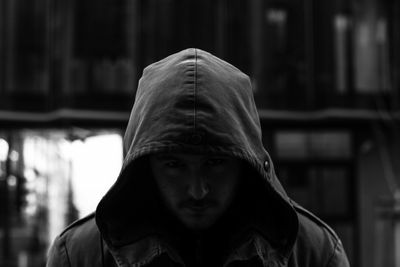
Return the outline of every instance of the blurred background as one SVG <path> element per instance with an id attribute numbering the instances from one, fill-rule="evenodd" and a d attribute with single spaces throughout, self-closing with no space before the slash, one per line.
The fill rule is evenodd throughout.
<path id="1" fill-rule="evenodd" d="M 57 234 L 69 223 L 92 212 L 100 198 L 117 177 L 123 159 L 122 138 L 134 98 L 136 85 L 144 67 L 170 54 L 189 47 L 197 47 L 210 52 L 232 63 L 251 77 L 263 129 L 264 144 L 274 159 L 279 177 L 291 197 L 329 223 L 339 234 L 353 266 L 374 267 L 400 267 L 400 53 L 400 1 L 390 0 L 100 0 L 0 0 L 0 267 L 31 267 L 44 266 L 48 247 Z"/>

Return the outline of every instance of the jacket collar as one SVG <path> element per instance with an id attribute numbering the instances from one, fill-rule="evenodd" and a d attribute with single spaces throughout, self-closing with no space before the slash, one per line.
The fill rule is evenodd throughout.
<path id="1" fill-rule="evenodd" d="M 146 266 L 157 258 L 163 255 L 169 256 L 167 258 L 183 267 L 186 267 L 182 259 L 178 254 L 177 251 L 166 242 L 155 236 L 148 236 L 132 244 L 117 248 L 110 248 L 110 251 L 117 263 L 119 267 L 138 266 L 136 267 Z M 282 255 L 279 251 L 272 247 L 269 242 L 260 235 L 254 232 L 248 239 L 231 252 L 223 266 L 228 267 L 235 262 L 239 261 L 242 262 L 248 261 L 255 258 L 259 258 L 260 266 L 287 266 L 287 258 Z"/>

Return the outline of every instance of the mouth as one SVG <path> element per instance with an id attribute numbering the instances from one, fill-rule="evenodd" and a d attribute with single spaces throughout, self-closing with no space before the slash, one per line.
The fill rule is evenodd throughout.
<path id="1" fill-rule="evenodd" d="M 193 213 L 199 214 L 200 213 L 204 213 L 211 207 L 208 205 L 189 205 L 191 206 L 187 206 L 186 209 Z"/>
<path id="2" fill-rule="evenodd" d="M 207 200 L 202 200 L 198 201 L 192 200 L 186 201 L 182 203 L 181 204 L 181 208 L 183 208 L 187 212 L 190 214 L 195 215 L 199 215 L 197 216 L 203 215 L 209 212 L 212 208 L 216 206 L 216 203 L 211 199 Z"/>

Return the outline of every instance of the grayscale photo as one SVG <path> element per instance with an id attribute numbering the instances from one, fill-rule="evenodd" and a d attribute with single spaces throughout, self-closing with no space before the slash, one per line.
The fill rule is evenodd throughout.
<path id="1" fill-rule="evenodd" d="M 400 1 L 388 0 L 88 0 L 1 0 L 0 9 L 0 267 L 317 267 L 400 267 Z"/>

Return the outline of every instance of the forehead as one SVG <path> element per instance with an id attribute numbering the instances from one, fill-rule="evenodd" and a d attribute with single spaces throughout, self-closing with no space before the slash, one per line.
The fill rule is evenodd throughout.
<path id="1" fill-rule="evenodd" d="M 184 153 L 176 152 L 174 153 L 160 153 L 153 155 L 153 157 L 159 160 L 178 160 L 190 162 L 197 162 L 207 160 L 205 159 L 215 158 L 232 159 L 232 157 L 224 155 L 213 154 L 189 153 Z"/>

